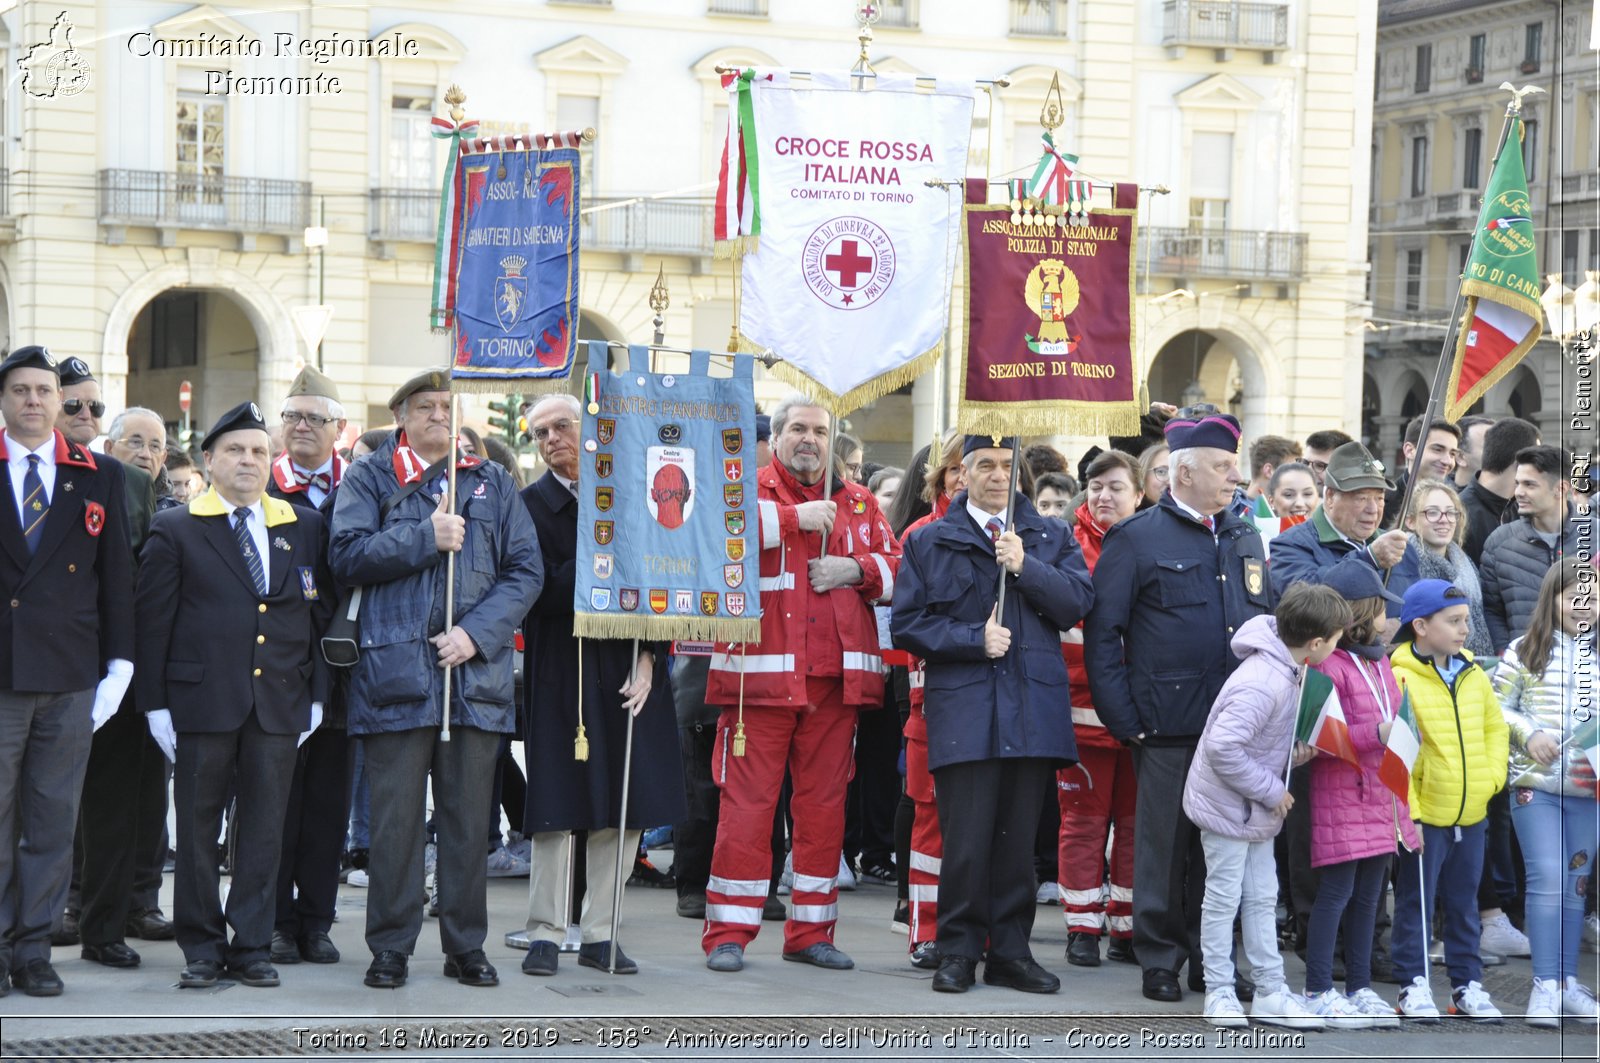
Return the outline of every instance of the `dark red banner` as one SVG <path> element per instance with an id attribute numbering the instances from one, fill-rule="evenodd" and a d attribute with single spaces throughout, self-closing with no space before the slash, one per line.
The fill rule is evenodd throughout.
<path id="1" fill-rule="evenodd" d="M 1136 432 L 1138 417 L 1133 357 L 1134 210 L 1092 211 L 1085 226 L 1014 224 L 1007 205 L 966 206 L 965 239 L 967 290 L 960 423 L 965 431 L 1004 434 L 1116 434 Z"/>

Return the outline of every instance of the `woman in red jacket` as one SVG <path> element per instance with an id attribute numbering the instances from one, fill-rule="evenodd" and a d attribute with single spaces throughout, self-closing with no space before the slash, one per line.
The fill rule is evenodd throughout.
<path id="1" fill-rule="evenodd" d="M 1066 959 L 1075 966 L 1100 965 L 1099 939 L 1109 923 L 1111 960 L 1136 963 L 1132 948 L 1133 831 L 1136 789 L 1131 753 L 1106 731 L 1093 707 L 1084 663 L 1081 626 L 1061 634 L 1062 652 L 1068 668 L 1073 724 L 1080 762 L 1056 774 L 1060 815 L 1058 881 L 1068 933 Z M 1139 463 L 1132 456 L 1115 450 L 1102 453 L 1085 469 L 1086 499 L 1073 514 L 1072 529 L 1092 574 L 1106 529 L 1136 512 L 1142 496 Z M 1110 869 L 1110 897 L 1102 898 L 1107 839 L 1115 823 Z"/>

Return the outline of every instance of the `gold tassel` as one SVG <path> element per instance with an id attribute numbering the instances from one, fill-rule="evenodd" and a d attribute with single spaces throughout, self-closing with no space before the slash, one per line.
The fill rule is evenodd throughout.
<path id="1" fill-rule="evenodd" d="M 1133 401 L 1109 402 L 1069 401 L 1043 401 L 1036 403 L 1010 403 L 962 402 L 958 409 L 958 419 L 964 430 L 971 434 L 1016 434 L 1021 435 L 1054 434 L 1091 435 L 1106 434 L 1133 435 L 1138 433 L 1140 409 Z"/>
<path id="2" fill-rule="evenodd" d="M 760 639 L 760 619 L 747 617 L 739 618 L 692 616 L 637 616 L 589 613 L 579 611 L 574 616 L 574 634 L 581 638 L 622 639 L 637 638 L 650 641 L 695 640 L 734 642 Z"/>
<path id="3" fill-rule="evenodd" d="M 589 754 L 589 744 L 582 720 L 583 708 L 583 674 L 582 661 L 583 653 L 582 648 L 583 642 L 582 638 L 577 638 L 578 653 L 578 695 L 577 708 L 579 720 L 574 744 L 574 756 L 576 762 L 587 762 Z"/>
<path id="4" fill-rule="evenodd" d="M 741 660 L 738 705 L 738 717 L 732 744 L 733 753 L 734 757 L 743 757 L 745 753 L 746 738 L 743 718 L 744 698 L 745 656 L 747 652 L 747 643 L 741 643 Z"/>
<path id="5" fill-rule="evenodd" d="M 780 360 L 768 370 L 771 374 L 838 416 L 846 415 L 913 382 L 936 365 L 942 356 L 942 342 L 894 368 L 842 394 L 836 394 L 790 363 Z M 746 353 L 764 353 L 768 348 L 751 341 L 740 333 L 737 350 Z"/>

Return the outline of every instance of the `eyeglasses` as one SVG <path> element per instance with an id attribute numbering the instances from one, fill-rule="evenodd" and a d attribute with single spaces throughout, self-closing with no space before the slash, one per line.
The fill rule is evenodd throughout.
<path id="1" fill-rule="evenodd" d="M 1436 507 L 1429 507 L 1421 511 L 1422 516 L 1430 523 L 1456 523 L 1460 517 L 1455 509 L 1444 509 Z"/>
<path id="2" fill-rule="evenodd" d="M 103 401 L 92 400 L 87 402 L 82 399 L 74 398 L 63 401 L 63 410 L 69 416 L 76 416 L 87 406 L 92 416 L 96 418 L 102 417 L 106 410 L 106 405 Z"/>
<path id="3" fill-rule="evenodd" d="M 146 440 L 138 436 L 131 436 L 118 442 L 132 451 L 146 451 L 152 453 L 162 453 L 165 449 L 165 442 L 159 439 Z"/>
<path id="4" fill-rule="evenodd" d="M 295 411 L 283 411 L 281 415 L 282 422 L 287 426 L 292 426 L 303 423 L 315 428 L 320 428 L 334 422 L 336 418 Z"/>
<path id="5" fill-rule="evenodd" d="M 1161 480 L 1165 480 L 1169 479 L 1169 468 L 1164 466 L 1155 467 L 1150 470 L 1150 474 Z"/>
<path id="6" fill-rule="evenodd" d="M 534 439 L 539 442 L 544 442 L 552 433 L 565 434 L 571 431 L 577 426 L 578 422 L 565 418 L 556 421 L 547 426 L 540 426 L 532 429 L 531 434 Z"/>
<path id="7" fill-rule="evenodd" d="M 1325 473 L 1329 466 L 1328 462 L 1324 461 L 1309 460 L 1305 462 L 1314 472 L 1320 474 Z"/>
<path id="8" fill-rule="evenodd" d="M 859 462 L 855 463 L 844 463 L 843 467 L 848 474 L 859 479 L 864 463 Z"/>

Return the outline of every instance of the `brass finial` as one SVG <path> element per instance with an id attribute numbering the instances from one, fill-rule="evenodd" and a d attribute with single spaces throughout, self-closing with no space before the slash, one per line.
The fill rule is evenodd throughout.
<path id="1" fill-rule="evenodd" d="M 450 107 L 449 113 L 452 120 L 458 125 L 465 119 L 465 113 L 461 105 L 465 102 L 466 94 L 457 84 L 450 84 L 445 94 L 445 101 Z"/>
<path id="2" fill-rule="evenodd" d="M 1065 123 L 1065 110 L 1059 80 L 1059 74 L 1055 73 L 1052 77 L 1052 81 L 1040 114 L 1040 123 L 1047 130 L 1052 132 Z"/>
<path id="3" fill-rule="evenodd" d="M 1520 115 L 1522 108 L 1523 98 L 1528 95 L 1546 93 L 1547 89 L 1534 85 L 1527 85 L 1518 90 L 1511 82 L 1507 81 L 1499 86 L 1501 90 L 1509 91 L 1512 95 L 1512 99 L 1509 103 L 1507 109 L 1507 115 Z"/>
<path id="4" fill-rule="evenodd" d="M 658 275 L 649 293 L 648 299 L 650 307 L 658 316 L 671 306 L 668 289 L 664 276 L 664 264 L 658 270 Z"/>
<path id="5" fill-rule="evenodd" d="M 851 73 L 864 79 L 856 83 L 856 88 L 863 88 L 865 76 L 876 74 L 869 61 L 869 49 L 873 38 L 872 25 L 878 22 L 881 16 L 881 11 L 877 4 L 872 2 L 857 3 L 855 17 L 859 27 L 858 39 L 859 45 L 858 59 L 851 69 Z"/>

